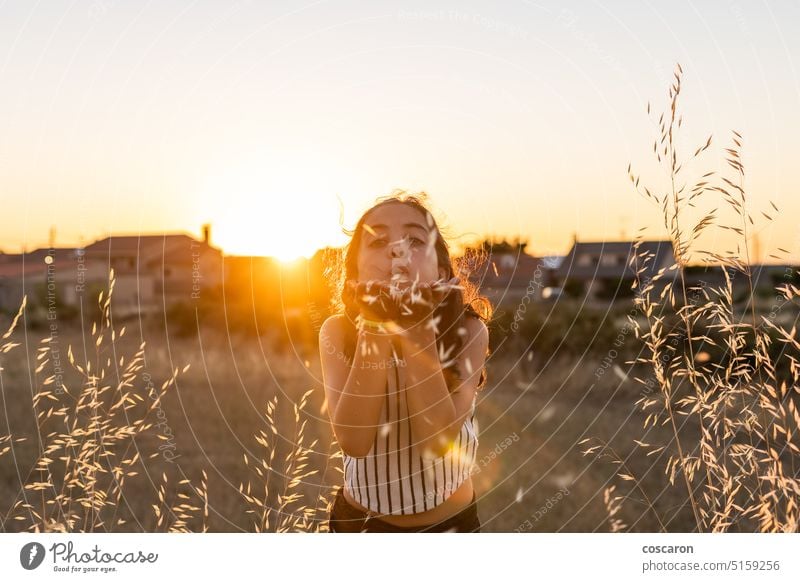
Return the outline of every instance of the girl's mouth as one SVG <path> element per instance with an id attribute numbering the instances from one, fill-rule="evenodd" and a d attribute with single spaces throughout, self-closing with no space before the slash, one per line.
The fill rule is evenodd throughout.
<path id="1" fill-rule="evenodd" d="M 393 269 L 390 279 L 391 282 L 409 281 L 410 279 L 409 273 L 407 268 L 402 268 L 398 269 Z"/>
<path id="2" fill-rule="evenodd" d="M 408 261 L 404 258 L 393 258 L 391 268 L 391 278 L 394 279 L 405 277 L 407 278 L 410 273 L 408 266 Z"/>

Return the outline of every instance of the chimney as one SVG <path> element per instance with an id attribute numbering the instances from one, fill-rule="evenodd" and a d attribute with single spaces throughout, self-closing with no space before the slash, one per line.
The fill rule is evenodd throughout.
<path id="1" fill-rule="evenodd" d="M 206 245 L 210 245 L 210 233 L 211 225 L 209 224 L 204 224 L 202 227 L 202 231 L 203 241 Z"/>

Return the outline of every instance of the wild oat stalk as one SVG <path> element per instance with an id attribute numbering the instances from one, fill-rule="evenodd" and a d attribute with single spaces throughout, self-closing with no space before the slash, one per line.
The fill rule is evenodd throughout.
<path id="1" fill-rule="evenodd" d="M 607 513 L 610 532 L 616 533 L 625 531 L 628 527 L 620 517 L 615 517 L 618 512 L 622 509 L 622 504 L 623 496 L 614 496 L 615 484 L 604 488 L 604 503 Z"/>
<path id="2" fill-rule="evenodd" d="M 750 229 L 755 223 L 747 208 L 741 152 L 742 136 L 733 131 L 733 145 L 725 149 L 727 165 L 735 171 L 733 179 L 707 172 L 688 190 L 683 178 L 687 165 L 711 146 L 711 137 L 687 159 L 680 158 L 675 140 L 682 121 L 677 109 L 682 70 L 677 64 L 669 94 L 669 110 L 659 118 L 660 137 L 654 142 L 654 153 L 668 174 L 668 186 L 662 195 L 653 194 L 647 187 L 639 188 L 639 178 L 627 170 L 636 190 L 660 206 L 674 251 L 675 264 L 644 280 L 642 276 L 653 257 L 638 252 L 642 240 L 637 239 L 631 264 L 635 272 L 636 303 L 645 320 L 629 317 L 646 355 L 626 363 L 648 367 L 659 390 L 636 401 L 647 416 L 642 427 L 668 425 L 672 434 L 671 442 L 654 445 L 635 439 L 636 448 L 649 449 L 648 456 L 670 449 L 665 471 L 672 486 L 680 474 L 693 513 L 697 532 L 739 531 L 792 532 L 800 531 L 800 477 L 796 468 L 800 459 L 800 419 L 795 400 L 800 392 L 800 372 L 796 329 L 784 330 L 769 318 L 757 315 L 750 263 Z M 724 256 L 701 250 L 697 253 L 710 256 L 703 261 L 721 264 L 726 283 L 718 289 L 706 284 L 688 289 L 685 276 L 688 255 L 694 241 L 715 219 L 713 210 L 696 223 L 687 237 L 683 217 L 695 198 L 717 194 L 735 211 L 742 224 L 718 226 L 740 235 L 744 247 Z M 730 270 L 747 278 L 749 313 L 736 314 Z M 800 296 L 800 289 L 788 283 L 776 289 L 790 305 Z M 641 489 L 643 485 L 630 471 L 617 475 Z M 701 349 L 725 350 L 716 363 Z M 776 357 L 768 348 L 776 340 L 785 346 Z M 678 289 L 682 301 L 676 302 L 674 288 Z M 646 386 L 645 379 L 636 377 L 636 381 Z"/>
<path id="3" fill-rule="evenodd" d="M 177 532 L 186 533 L 194 531 L 189 526 L 190 520 L 194 519 L 196 514 L 201 513 L 202 532 L 207 532 L 208 506 L 207 476 L 206 471 L 202 469 L 202 478 L 200 487 L 195 488 L 187 478 L 178 482 L 179 486 L 188 485 L 202 502 L 202 507 L 190 504 L 191 496 L 185 493 L 168 490 L 168 478 L 165 471 L 162 475 L 162 481 L 158 488 L 158 504 L 152 504 L 157 522 L 157 528 L 162 528 L 165 524 L 167 532 Z M 174 499 L 167 500 L 171 493 L 175 494 L 179 502 Z M 168 524 L 167 519 L 171 519 Z"/>
<path id="4" fill-rule="evenodd" d="M 319 518 L 326 504 L 321 507 L 318 502 L 313 508 L 303 504 L 303 495 L 295 490 L 305 478 L 318 473 L 318 470 L 304 471 L 308 466 L 309 455 L 318 441 L 316 439 L 307 446 L 304 444 L 307 419 L 300 421 L 300 413 L 305 410 L 308 396 L 312 393 L 313 389 L 302 395 L 299 405 L 293 402 L 295 432 L 291 449 L 285 458 L 285 468 L 279 472 L 275 470 L 276 440 L 279 431 L 275 416 L 277 405 L 277 396 L 267 403 L 266 418 L 271 435 L 263 429 L 255 437 L 256 442 L 265 450 L 258 465 L 251 465 L 245 452 L 244 461 L 258 476 L 262 483 L 260 490 L 264 493 L 254 494 L 252 483 L 249 479 L 247 485 L 240 484 L 239 491 L 250 507 L 246 513 L 256 516 L 253 525 L 255 532 L 319 531 L 324 520 Z M 283 476 L 282 491 L 272 498 L 269 486 L 272 472 Z M 324 495 L 318 501 L 325 501 Z"/>
<path id="5" fill-rule="evenodd" d="M 125 326 L 118 332 L 112 327 L 110 308 L 115 278 L 110 269 L 108 294 L 100 293 L 98 299 L 101 310 L 100 325 L 93 323 L 94 355 L 79 362 L 69 345 L 67 354 L 70 365 L 82 378 L 81 386 L 77 387 L 58 382 L 54 374 L 44 378 L 32 401 L 40 443 L 40 452 L 33 471 L 37 477 L 23 484 L 21 495 L 1 525 L 12 515 L 14 520 L 27 524 L 27 530 L 36 532 L 51 531 L 76 532 L 111 531 L 126 521 L 116 517 L 120 504 L 125 503 L 125 488 L 127 480 L 137 475 L 136 464 L 146 467 L 135 443 L 136 436 L 144 435 L 153 425 L 146 420 L 179 374 L 177 367 L 152 398 L 137 380 L 144 361 L 144 341 L 129 362 L 122 355 L 115 363 L 107 352 L 116 354 L 116 340 L 125 334 Z M 37 355 L 38 366 L 33 373 L 38 386 L 39 375 L 50 361 L 52 336 L 43 339 Z M 171 531 L 182 531 L 192 507 L 179 506 L 166 512 L 174 519 L 168 526 Z M 2 340 L 10 336 L 26 305 L 25 297 L 18 313 Z M 6 353 L 20 344 L 10 341 L 0 346 L 0 353 Z M 104 344 L 110 344 L 113 350 L 104 350 Z"/>

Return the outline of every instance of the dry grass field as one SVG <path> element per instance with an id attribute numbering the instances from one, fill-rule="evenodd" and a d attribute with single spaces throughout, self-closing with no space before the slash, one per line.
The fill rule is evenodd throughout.
<path id="1" fill-rule="evenodd" d="M 54 386 L 42 384 L 51 371 L 51 361 L 36 375 L 38 349 L 50 334 L 16 331 L 23 343 L 3 355 L 3 433 L 23 440 L 1 457 L 3 531 L 16 531 L 74 520 L 70 529 L 86 531 L 165 531 L 184 527 L 196 531 L 244 531 L 325 528 L 326 501 L 341 478 L 340 460 L 324 408 L 317 353 L 273 350 L 268 341 L 237 339 L 210 330 L 196 338 L 170 338 L 154 330 L 135 329 L 128 322 L 124 335 L 101 349 L 102 357 L 124 365 L 108 367 L 103 381 L 112 387 L 97 399 L 111 404 L 98 411 L 99 426 L 92 426 L 91 396 L 84 399 L 87 406 L 66 423 L 54 414 L 37 430 L 36 414 L 50 409 L 75 408 L 74 397 L 81 389 L 81 374 L 74 370 L 64 376 L 65 394 L 41 399 L 33 409 L 33 394 Z M 536 515 L 531 531 L 608 531 L 602 492 L 614 473 L 613 466 L 582 454 L 578 442 L 590 434 L 610 441 L 624 457 L 632 451 L 630 427 L 645 418 L 635 407 L 636 389 L 632 381 L 618 385 L 611 376 L 599 384 L 593 376 L 599 361 L 574 362 L 565 358 L 537 372 L 510 356 L 498 352 L 489 362 L 489 383 L 478 399 L 480 444 L 475 479 L 485 531 L 514 531 Z M 657 502 L 666 515 L 673 515 L 672 529 L 686 529 L 690 521 L 680 493 L 666 488 Z M 118 426 L 131 427 L 130 433 L 111 439 L 112 426 L 100 426 L 117 397 L 106 396 L 127 391 L 130 409 L 117 408 L 113 417 Z M 625 507 L 625 518 L 643 532 L 657 528 L 652 516 L 635 503 Z M 78 329 L 58 334 L 61 351 L 93 343 L 90 328 L 83 337 Z M 139 369 L 126 388 L 116 388 L 142 342 Z M 130 473 L 118 493 L 113 466 Z M 655 488 L 663 479 L 663 469 L 647 473 Z M 177 368 L 178 374 L 157 402 L 154 398 Z M 64 487 L 64 474 L 74 475 L 74 488 Z M 630 462 L 644 474 L 650 463 Z M 45 487 L 23 489 L 22 484 L 48 483 Z M 41 472 L 40 457 L 53 459 Z M 151 426 L 137 433 L 137 420 Z M 558 504 L 548 503 L 562 490 Z M 62 434 L 74 433 L 71 445 Z M 207 518 L 202 491 L 207 490 Z"/>

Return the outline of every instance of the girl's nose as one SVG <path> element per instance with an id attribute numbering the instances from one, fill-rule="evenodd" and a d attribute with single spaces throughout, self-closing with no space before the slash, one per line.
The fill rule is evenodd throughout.
<path id="1" fill-rule="evenodd" d="M 400 241 L 393 245 L 391 249 L 391 253 L 393 258 L 406 258 L 408 251 L 408 246 L 406 241 Z"/>

